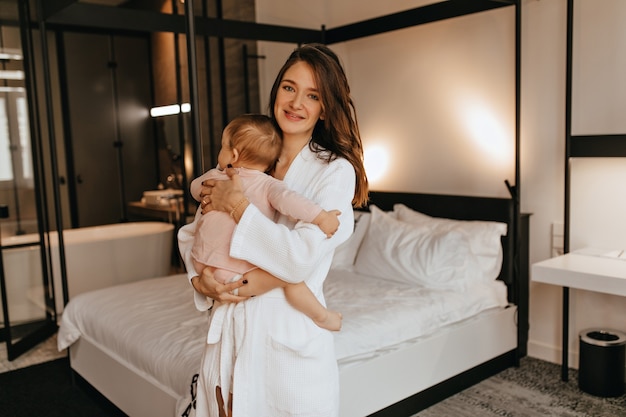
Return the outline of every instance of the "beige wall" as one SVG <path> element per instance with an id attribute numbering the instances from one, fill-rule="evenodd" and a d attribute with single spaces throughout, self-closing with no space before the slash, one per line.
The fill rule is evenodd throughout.
<path id="1" fill-rule="evenodd" d="M 344 60 L 356 101 L 365 147 L 386 134 L 385 142 L 404 152 L 394 151 L 391 161 L 394 171 L 375 184 L 373 188 L 507 196 L 502 181 L 512 179 L 511 166 L 498 167 L 497 162 L 467 143 L 468 132 L 453 109 L 461 97 L 454 92 L 474 93 L 472 104 L 484 99 L 485 106 L 504 127 L 501 136 L 511 138 L 512 38 L 514 21 L 511 7 L 332 46 Z M 551 224 L 563 222 L 565 110 L 566 0 L 522 0 L 521 210 L 531 213 L 530 262 L 537 262 L 551 256 Z M 626 222 L 619 220 L 617 214 L 626 212 L 625 192 L 626 174 L 623 159 L 581 162 L 573 173 L 576 183 L 573 189 L 574 205 L 581 210 L 572 212 L 572 249 L 589 244 L 626 247 Z M 257 19 L 261 22 L 316 28 L 325 23 L 328 28 L 430 3 L 426 1 L 397 1 L 363 3 L 357 0 L 327 1 L 322 4 L 306 2 L 306 14 L 294 14 L 285 0 L 257 0 Z M 561 329 L 561 288 L 531 283 L 531 299 L 529 355 L 560 363 Z M 577 45 L 584 51 L 593 51 L 595 64 L 577 57 L 576 95 L 586 97 L 586 92 L 617 91 L 609 110 L 622 108 L 624 81 L 614 75 L 625 73 L 624 56 L 611 60 L 614 69 L 607 74 L 600 62 L 626 47 L 626 36 L 618 35 L 605 42 Z M 583 327 L 604 326 L 625 330 L 626 302 L 623 298 L 573 290 L 570 338 L 571 366 L 577 366 L 577 334 Z M 592 35 L 604 40 L 607 15 L 613 23 L 626 20 L 626 3 L 620 0 L 576 0 L 580 33 L 576 35 L 586 40 Z M 260 43 L 259 50 L 273 58 L 261 69 L 261 100 L 266 96 L 278 68 L 294 45 Z M 626 133 L 623 117 L 608 117 L 606 108 L 594 106 L 595 98 L 585 106 L 575 105 L 576 112 L 585 114 L 584 123 L 606 127 L 609 131 L 596 133 Z M 459 149 L 466 157 L 453 162 L 449 149 Z M 389 79 L 404 80 L 400 87 L 393 87 Z M 611 207 L 608 216 L 598 210 L 607 206 Z M 426 137 L 438 140 L 424 145 Z M 500 137 L 498 133 L 488 132 L 485 136 Z M 502 160 L 510 162 L 506 149 Z M 464 173 L 472 177 L 458 180 Z M 596 201 L 600 196 L 609 202 Z M 445 168 L 435 170 L 436 164 Z"/>

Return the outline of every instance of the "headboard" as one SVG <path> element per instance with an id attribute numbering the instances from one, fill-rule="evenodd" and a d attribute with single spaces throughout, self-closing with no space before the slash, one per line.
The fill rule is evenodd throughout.
<path id="1" fill-rule="evenodd" d="M 509 301 L 516 301 L 511 299 L 511 295 L 516 293 L 515 284 L 516 275 L 514 269 L 515 247 L 513 234 L 515 230 L 515 211 L 513 199 L 485 197 L 461 196 L 451 195 L 377 191 L 370 191 L 369 196 L 369 204 L 372 204 L 385 211 L 393 210 L 393 204 L 402 203 L 415 210 L 431 216 L 461 220 L 479 220 L 503 222 L 508 225 L 508 234 L 502 237 L 503 255 L 503 265 L 498 279 L 503 281 L 509 289 Z"/>

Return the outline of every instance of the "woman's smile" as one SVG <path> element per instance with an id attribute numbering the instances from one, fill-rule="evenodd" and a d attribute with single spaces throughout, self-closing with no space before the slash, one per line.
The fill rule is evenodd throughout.
<path id="1" fill-rule="evenodd" d="M 285 110 L 284 112 L 287 118 L 291 119 L 296 121 L 304 119 L 304 117 L 298 115 L 292 112 Z"/>
<path id="2" fill-rule="evenodd" d="M 322 106 L 313 72 L 310 66 L 304 62 L 297 62 L 285 72 L 278 89 L 274 106 L 274 114 L 286 141 L 294 139 L 304 139 L 308 141 L 312 134 L 314 128 L 322 113 Z"/>

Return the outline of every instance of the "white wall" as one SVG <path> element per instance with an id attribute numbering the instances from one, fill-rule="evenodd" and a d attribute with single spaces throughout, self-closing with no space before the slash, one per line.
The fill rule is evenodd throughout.
<path id="1" fill-rule="evenodd" d="M 381 141 L 389 148 L 391 169 L 382 180 L 373 183 L 373 189 L 507 196 L 503 180 L 513 181 L 512 144 L 514 117 L 512 103 L 514 80 L 514 8 L 506 8 L 370 37 L 332 46 L 340 55 L 346 68 L 356 103 L 365 148 Z M 565 104 L 566 0 L 522 0 L 521 211 L 531 213 L 530 262 L 536 262 L 551 257 L 551 224 L 563 221 Z M 626 73 L 623 54 L 619 59 L 614 51 L 626 49 L 626 35 L 616 35 L 620 44 L 609 34 L 625 34 L 626 25 L 615 24 L 626 21 L 626 3 L 621 0 L 577 0 L 577 47 L 582 48 L 575 60 L 575 133 L 625 133 L 624 118 L 614 109 L 625 109 L 624 81 L 615 75 Z M 572 249 L 589 244 L 615 247 L 624 241 L 626 223 L 617 216 L 626 212 L 626 170 L 622 159 L 605 161 L 574 161 L 573 172 Z M 326 24 L 328 28 L 430 3 L 426 1 L 361 2 L 357 0 L 294 3 L 283 0 L 257 0 L 258 21 L 313 28 Z M 531 299 L 529 355 L 560 363 L 561 329 L 561 288 L 531 283 Z M 580 291 L 572 291 L 570 340 L 571 366 L 577 366 L 578 332 L 584 327 L 603 326 L 625 330 L 626 299 Z M 461 114 L 475 110 L 481 104 L 501 126 L 478 135 L 490 138 L 492 144 L 483 150 L 472 139 L 472 130 L 462 122 Z M 267 90 L 261 97 L 266 97 L 278 68 L 295 45 L 260 43 L 261 52 L 268 55 L 265 77 Z M 598 96 L 615 90 L 610 108 L 598 105 Z M 498 157 L 489 153 L 497 146 L 503 147 Z M 582 57 L 585 51 L 593 51 L 592 59 Z M 607 22 L 619 27 L 607 30 Z M 614 69 L 606 72 L 607 60 Z M 609 130 L 597 132 L 597 125 Z M 453 160 L 451 154 L 462 156 Z"/>
<path id="2" fill-rule="evenodd" d="M 522 211 L 532 213 L 530 224 L 530 263 L 548 258 L 551 253 L 551 224 L 556 221 L 563 222 L 563 206 L 565 114 L 566 0 L 552 1 L 527 0 L 522 2 L 522 64 L 521 149 L 521 199 Z M 560 361 L 561 288 L 530 283 L 530 326 L 529 355 L 556 362 Z"/>
<path id="3" fill-rule="evenodd" d="M 626 79 L 624 75 L 626 68 L 626 54 L 624 50 L 626 43 L 626 6 L 622 0 L 576 0 L 574 14 L 574 36 L 573 75 L 572 126 L 573 134 L 626 134 Z"/>
<path id="4" fill-rule="evenodd" d="M 626 3 L 622 0 L 576 0 L 574 14 L 574 37 L 572 111 L 572 135 L 596 134 L 626 134 L 626 25 Z M 571 175 L 570 250 L 588 247 L 605 248 L 611 250 L 626 250 L 626 221 L 623 217 L 626 212 L 626 158 L 576 158 L 570 163 Z M 571 329 L 576 331 L 575 336 L 584 328 L 600 326 L 626 331 L 626 298 L 575 290 L 572 299 Z M 577 339 L 570 342 L 570 348 L 578 352 Z"/>
<path id="5" fill-rule="evenodd" d="M 389 167 L 382 179 L 371 181 L 372 189 L 509 197 L 504 180 L 514 183 L 515 64 L 514 59 L 514 32 L 509 29 L 515 20 L 513 7 L 488 12 L 484 15 L 472 15 L 359 39 L 334 46 L 340 48 L 357 107 L 365 151 L 375 146 L 385 149 L 389 156 Z"/>
<path id="6" fill-rule="evenodd" d="M 531 263 L 550 257 L 550 223 L 563 221 L 565 105 L 566 0 L 548 1 L 527 0 L 523 2 L 522 139 L 522 210 L 534 213 L 531 219 Z M 617 52 L 626 49 L 626 27 L 619 23 L 626 21 L 626 3 L 619 0 L 576 0 L 574 14 L 574 37 L 572 111 L 572 134 L 601 134 L 626 133 L 626 124 L 623 116 L 626 97 L 623 76 L 626 70 L 626 54 Z M 619 219 L 626 211 L 626 158 L 576 158 L 571 160 L 570 251 L 589 246 L 613 249 L 626 248 L 626 222 Z M 600 326 L 625 331 L 626 298 L 584 291 L 570 290 L 570 314 L 569 365 L 576 368 L 578 363 L 578 334 L 585 328 Z M 529 355 L 561 363 L 561 287 L 531 283 L 531 326 Z"/>
<path id="7" fill-rule="evenodd" d="M 622 0 L 604 0 L 600 2 L 589 0 L 577 0 L 574 17 L 574 33 L 572 123 L 572 133 L 576 135 L 597 134 L 626 134 L 626 52 L 626 3 Z M 626 249 L 626 221 L 621 218 L 626 212 L 626 158 L 577 158 L 571 164 L 572 203 L 571 208 L 571 250 L 587 246 L 598 246 L 613 249 Z"/>

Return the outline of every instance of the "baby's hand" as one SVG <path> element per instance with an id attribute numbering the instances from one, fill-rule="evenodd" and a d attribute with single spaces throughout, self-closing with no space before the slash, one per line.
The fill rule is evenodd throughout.
<path id="1" fill-rule="evenodd" d="M 322 210 L 316 217 L 313 222 L 315 224 L 325 233 L 328 238 L 332 237 L 338 229 L 340 222 L 339 224 L 338 216 L 342 213 L 338 210 L 332 210 L 330 211 Z"/>

